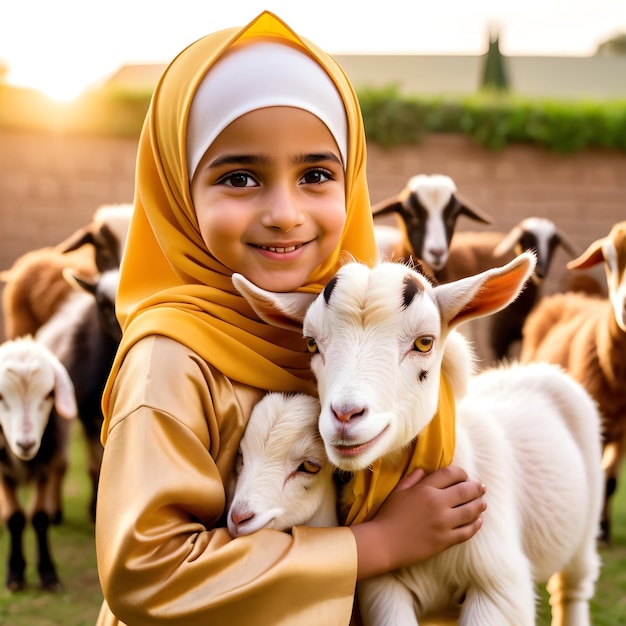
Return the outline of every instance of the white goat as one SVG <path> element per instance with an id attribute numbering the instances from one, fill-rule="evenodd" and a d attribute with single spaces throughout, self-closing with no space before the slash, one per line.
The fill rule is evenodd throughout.
<path id="1" fill-rule="evenodd" d="M 315 398 L 302 394 L 267 393 L 253 409 L 241 441 L 235 481 L 231 488 L 227 522 L 230 534 L 234 537 L 251 533 L 261 528 L 288 530 L 296 525 L 319 526 L 337 526 L 336 502 L 337 496 L 333 480 L 333 468 L 327 458 L 318 429 L 319 403 Z"/>
<path id="2" fill-rule="evenodd" d="M 0 349 L 0 511 L 10 534 L 10 551 L 8 563 L 6 585 L 12 591 L 22 588 L 24 584 L 25 561 L 22 546 L 22 539 L 26 518 L 17 493 L 18 487 L 29 482 L 35 483 L 33 508 L 31 521 L 36 533 L 38 542 L 38 569 L 42 588 L 50 590 L 58 589 L 60 583 L 49 551 L 48 528 L 52 517 L 57 513 L 59 486 L 68 464 L 69 427 L 77 412 L 73 385 L 65 368 L 45 347 L 29 337 L 3 342 Z"/>
<path id="3" fill-rule="evenodd" d="M 382 201 L 371 207 L 376 224 L 375 233 L 380 256 L 384 260 L 407 259 L 410 255 L 422 261 L 435 273 L 446 265 L 449 247 L 458 217 L 463 215 L 475 221 L 489 224 L 493 222 L 492 218 L 486 213 L 459 196 L 456 185 L 449 176 L 438 174 L 431 175 L 421 174 L 410 178 L 405 187 L 398 195 Z M 398 223 L 395 237 L 390 227 L 380 223 L 379 217 L 396 214 Z"/>
<path id="4" fill-rule="evenodd" d="M 463 321 L 501 309 L 515 297 L 533 269 L 535 257 L 525 253 L 504 267 L 436 287 L 408 266 L 385 262 L 372 270 L 355 262 L 342 267 L 310 307 L 304 320 L 304 334 L 318 351 L 311 357 L 321 401 L 320 430 L 330 461 L 344 471 L 363 472 L 376 460 L 393 463 L 398 450 L 413 443 L 437 410 L 440 372 L 449 380 L 457 397 L 456 451 L 453 462 L 487 485 L 488 507 L 482 529 L 474 538 L 416 566 L 360 584 L 359 601 L 366 625 L 416 625 L 420 616 L 461 602 L 461 624 L 481 626 L 526 625 L 535 624 L 535 582 L 549 580 L 554 625 L 582 626 L 590 624 L 588 604 L 600 569 L 596 546 L 602 497 L 602 480 L 599 414 L 593 401 L 583 388 L 555 366 L 541 364 L 495 369 L 470 380 L 471 353 L 465 340 L 452 330 Z M 235 284 L 262 317 L 271 312 L 274 323 L 284 314 L 284 325 L 293 327 L 307 303 L 304 294 L 268 294 L 235 275 Z"/>
<path id="5" fill-rule="evenodd" d="M 604 509 L 602 517 L 602 539 L 607 545 L 611 541 L 610 503 L 626 453 L 626 369 L 624 362 L 626 351 L 626 221 L 614 224 L 608 235 L 591 243 L 581 255 L 568 263 L 568 269 L 583 270 L 604 262 L 608 289 L 608 298 L 588 295 L 580 292 L 557 294 L 544 298 L 528 318 L 524 326 L 520 359 L 525 362 L 534 361 L 547 361 L 561 365 L 572 377 L 583 385 L 598 403 L 603 419 L 604 450 L 603 459 L 606 480 Z"/>

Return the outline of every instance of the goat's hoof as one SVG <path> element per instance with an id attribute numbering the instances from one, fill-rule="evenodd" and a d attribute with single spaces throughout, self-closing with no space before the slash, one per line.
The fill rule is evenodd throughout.
<path id="1" fill-rule="evenodd" d="M 18 592 L 24 589 L 25 585 L 25 580 L 23 575 L 19 575 L 14 573 L 9 572 L 7 576 L 6 585 L 6 589 L 11 592 Z"/>
<path id="2" fill-rule="evenodd" d="M 56 592 L 60 591 L 64 588 L 55 573 L 49 573 L 41 576 L 40 581 L 40 586 L 41 590 L 49 592 Z"/>
<path id="3" fill-rule="evenodd" d="M 63 513 L 61 509 L 59 509 L 50 518 L 52 525 L 58 526 L 62 524 L 63 520 Z"/>

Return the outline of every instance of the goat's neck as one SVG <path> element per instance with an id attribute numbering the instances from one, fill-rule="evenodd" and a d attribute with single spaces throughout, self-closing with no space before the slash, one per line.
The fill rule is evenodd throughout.
<path id="1" fill-rule="evenodd" d="M 626 379 L 626 360 L 623 358 L 626 353 L 626 333 L 618 326 L 613 309 L 609 307 L 606 323 L 599 322 L 597 332 L 597 354 L 599 363 L 604 375 L 605 379 L 612 382 L 614 387 L 619 386 L 623 386 Z"/>

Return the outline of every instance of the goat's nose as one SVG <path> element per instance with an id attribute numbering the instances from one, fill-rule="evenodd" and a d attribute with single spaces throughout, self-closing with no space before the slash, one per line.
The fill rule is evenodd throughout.
<path id="1" fill-rule="evenodd" d="M 32 439 L 26 440 L 21 440 L 17 442 L 17 445 L 20 449 L 23 454 L 28 454 L 33 450 L 36 445 L 36 441 Z"/>
<path id="2" fill-rule="evenodd" d="M 437 247 L 439 248 L 433 248 L 429 249 L 430 254 L 438 261 L 442 259 L 445 253 L 445 249 L 443 248 Z"/>
<path id="3" fill-rule="evenodd" d="M 237 526 L 239 526 L 247 522 L 248 522 L 254 518 L 254 513 L 246 508 L 234 508 L 231 513 L 231 519 L 233 523 Z"/>
<path id="4" fill-rule="evenodd" d="M 346 423 L 356 417 L 360 417 L 365 415 L 366 411 L 364 407 L 360 406 L 332 406 L 331 409 L 335 418 L 339 421 Z"/>

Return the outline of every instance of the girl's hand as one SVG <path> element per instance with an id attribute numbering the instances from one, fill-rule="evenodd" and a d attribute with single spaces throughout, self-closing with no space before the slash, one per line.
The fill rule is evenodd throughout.
<path id="1" fill-rule="evenodd" d="M 446 467 L 427 475 L 420 469 L 403 479 L 390 495 L 372 520 L 352 527 L 357 542 L 358 558 L 358 579 L 364 578 L 423 561 L 452 546 L 470 539 L 482 525 L 481 514 L 486 510 L 485 486 L 477 481 L 469 480 L 465 471 L 457 467 Z"/>

